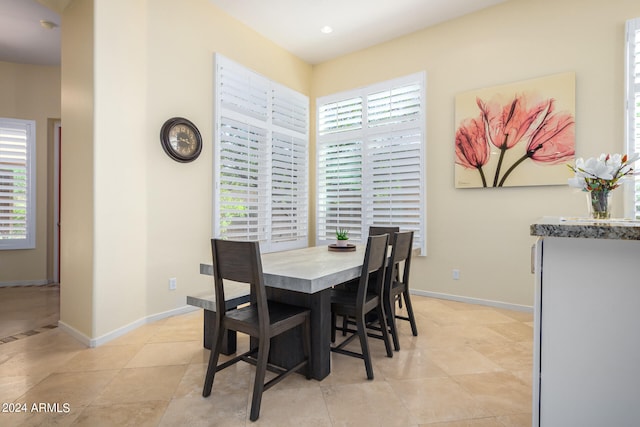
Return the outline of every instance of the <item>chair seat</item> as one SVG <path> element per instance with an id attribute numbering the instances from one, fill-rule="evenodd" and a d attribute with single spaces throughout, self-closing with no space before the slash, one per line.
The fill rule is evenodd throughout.
<path id="1" fill-rule="evenodd" d="M 394 281 L 392 284 L 391 289 L 391 294 L 393 295 L 397 295 L 405 291 L 407 287 L 405 283 L 403 282 Z"/>
<path id="2" fill-rule="evenodd" d="M 304 324 L 306 316 L 310 316 L 310 310 L 302 307 L 295 306 L 273 301 L 267 301 L 269 314 L 271 336 L 279 335 L 282 331 L 291 328 L 291 324 L 297 323 L 292 319 L 298 318 L 298 324 Z M 225 326 L 243 333 L 256 337 L 260 335 L 258 311 L 256 305 L 250 305 L 228 312 L 225 318 Z"/>
<path id="3" fill-rule="evenodd" d="M 357 300 L 356 301 L 357 293 L 350 290 L 334 289 L 331 293 L 332 312 L 333 311 L 340 315 L 355 315 Z M 378 295 L 368 291 L 366 295 L 364 305 L 363 307 L 365 312 L 369 311 L 377 305 L 379 300 Z"/>

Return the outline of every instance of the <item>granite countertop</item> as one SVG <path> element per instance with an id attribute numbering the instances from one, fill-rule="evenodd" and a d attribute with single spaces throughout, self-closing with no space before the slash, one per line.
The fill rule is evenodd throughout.
<path id="1" fill-rule="evenodd" d="M 596 220 L 588 218 L 549 217 L 545 217 L 530 226 L 530 233 L 532 236 L 551 237 L 589 238 L 600 239 L 633 240 L 640 240 L 640 221 L 627 219 L 618 219 L 614 218 L 607 220 Z"/>

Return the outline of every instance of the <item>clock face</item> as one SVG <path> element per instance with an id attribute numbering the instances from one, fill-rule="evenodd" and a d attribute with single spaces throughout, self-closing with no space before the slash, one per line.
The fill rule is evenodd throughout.
<path id="1" fill-rule="evenodd" d="M 202 140 L 201 135 L 196 126 L 187 119 L 176 117 L 166 121 L 161 130 L 161 140 L 163 148 L 168 155 L 175 160 L 181 162 L 189 162 L 195 160 L 200 154 L 202 147 Z"/>

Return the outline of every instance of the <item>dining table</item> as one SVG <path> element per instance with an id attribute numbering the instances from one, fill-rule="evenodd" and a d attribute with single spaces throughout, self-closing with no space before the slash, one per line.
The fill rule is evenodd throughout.
<path id="1" fill-rule="evenodd" d="M 265 253 L 261 255 L 264 279 L 269 299 L 305 307 L 311 309 L 311 363 L 312 377 L 320 381 L 331 373 L 331 300 L 330 295 L 332 286 L 360 277 L 366 245 L 351 245 L 345 249 L 339 249 L 325 245 L 277 252 Z M 296 329 L 271 339 L 270 362 L 287 368 L 293 366 L 304 358 L 302 346 L 301 331 Z M 213 275 L 212 263 L 202 263 L 199 270 L 203 274 Z"/>

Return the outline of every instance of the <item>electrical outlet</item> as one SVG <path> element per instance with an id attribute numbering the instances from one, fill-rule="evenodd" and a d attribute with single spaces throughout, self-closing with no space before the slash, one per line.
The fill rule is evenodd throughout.
<path id="1" fill-rule="evenodd" d="M 177 287 L 177 279 L 175 278 L 170 278 L 169 281 L 169 290 L 175 290 Z"/>
<path id="2" fill-rule="evenodd" d="M 452 276 L 453 280 L 459 280 L 460 278 L 460 270 L 458 269 L 453 269 L 452 272 Z"/>

